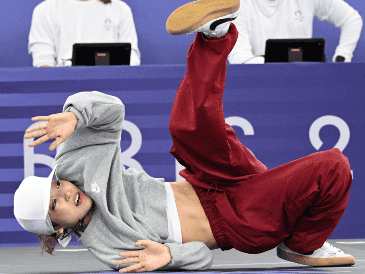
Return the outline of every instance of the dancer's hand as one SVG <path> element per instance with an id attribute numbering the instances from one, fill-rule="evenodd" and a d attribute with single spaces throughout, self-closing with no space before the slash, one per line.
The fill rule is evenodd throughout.
<path id="1" fill-rule="evenodd" d="M 168 247 L 156 242 L 148 240 L 139 240 L 135 245 L 136 247 L 143 246 L 147 247 L 143 250 L 135 251 L 122 252 L 118 255 L 124 257 L 129 257 L 129 258 L 116 261 L 115 264 L 119 265 L 123 264 L 136 263 L 133 265 L 119 270 L 120 273 L 130 272 L 139 272 L 152 271 L 165 265 L 169 263 L 172 259 L 170 251 Z"/>
<path id="2" fill-rule="evenodd" d="M 55 114 L 48 116 L 41 116 L 33 117 L 31 121 L 47 121 L 41 125 L 35 126 L 26 130 L 27 134 L 23 137 L 26 139 L 37 137 L 41 137 L 27 146 L 34 147 L 47 141 L 51 139 L 56 139 L 49 147 L 50 151 L 53 151 L 58 145 L 67 140 L 77 126 L 78 120 L 73 112 L 67 112 L 63 113 Z"/>

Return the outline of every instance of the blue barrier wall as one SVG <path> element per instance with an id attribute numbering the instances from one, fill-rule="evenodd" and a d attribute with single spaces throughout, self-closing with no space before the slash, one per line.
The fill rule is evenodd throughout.
<path id="1" fill-rule="evenodd" d="M 186 64 L 186 50 L 194 38 L 192 35 L 174 36 L 169 35 L 165 29 L 165 22 L 173 10 L 190 1 L 186 0 L 163 1 L 159 0 L 124 0 L 132 9 L 134 16 L 137 32 L 139 39 L 139 46 L 142 56 L 142 64 Z M 32 66 L 32 59 L 28 52 L 28 37 L 31 24 L 31 18 L 34 7 L 42 1 L 40 0 L 18 0 L 14 1 L 3 1 L 0 11 L 0 67 L 25 67 Z M 328 22 L 321 22 L 315 19 L 314 24 L 314 37 L 322 37 L 326 39 L 326 53 L 328 62 L 331 62 L 336 47 L 339 41 L 340 30 L 336 28 Z M 362 35 L 354 54 L 353 62 L 365 62 L 365 39 Z M 365 19 L 365 2 L 362 0 L 345 0 L 352 6 L 359 11 L 360 15 Z"/>
<path id="2" fill-rule="evenodd" d="M 337 147 L 341 149 L 350 161 L 354 179 L 347 210 L 331 238 L 363 238 L 365 223 L 365 169 L 365 149 L 364 145 L 365 127 L 365 107 L 364 76 L 365 64 L 270 64 L 248 66 L 228 65 L 226 87 L 223 101 L 226 121 L 233 126 L 239 139 L 270 169 L 312 153 Z M 177 175 L 179 168 L 174 159 L 169 153 L 172 143 L 168 128 L 170 113 L 176 91 L 186 71 L 186 65 L 167 66 L 113 67 L 36 69 L 32 68 L 0 70 L 0 244 L 31 244 L 37 242 L 35 234 L 25 232 L 17 223 L 13 214 L 13 195 L 23 178 L 30 175 L 49 176 L 55 153 L 48 150 L 50 142 L 37 147 L 33 150 L 27 147 L 27 140 L 23 139 L 24 131 L 33 124 L 30 117 L 40 115 L 48 115 L 62 111 L 62 106 L 68 96 L 77 92 L 96 90 L 119 97 L 126 106 L 126 118 L 125 129 L 122 135 L 122 150 L 126 165 L 142 168 L 153 177 L 163 177 L 168 181 L 175 181 L 180 179 Z"/>

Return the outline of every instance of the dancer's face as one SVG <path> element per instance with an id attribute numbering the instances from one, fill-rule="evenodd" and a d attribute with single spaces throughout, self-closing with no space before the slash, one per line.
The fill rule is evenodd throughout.
<path id="1" fill-rule="evenodd" d="M 92 199 L 72 183 L 68 181 L 60 180 L 52 180 L 51 190 L 50 195 L 49 214 L 51 221 L 60 225 L 61 226 L 53 227 L 57 234 L 62 234 L 64 230 L 70 228 L 74 226 L 78 223 L 79 219 L 83 218 L 88 212 L 91 208 L 92 204 Z"/>

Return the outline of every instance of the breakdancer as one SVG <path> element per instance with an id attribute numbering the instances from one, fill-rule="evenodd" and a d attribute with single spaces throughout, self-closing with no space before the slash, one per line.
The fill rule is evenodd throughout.
<path id="1" fill-rule="evenodd" d="M 97 92 L 82 92 L 69 97 L 61 114 L 35 117 L 33 121 L 45 121 L 45 123 L 27 130 L 25 138 L 41 137 L 29 145 L 35 146 L 53 138 L 59 138 L 50 146 L 51 151 L 64 142 L 56 156 L 55 167 L 48 178 L 30 177 L 24 179 L 14 196 L 14 215 L 24 228 L 39 235 L 47 252 L 52 253 L 57 240 L 65 247 L 70 239 L 70 233 L 75 233 L 79 241 L 90 250 L 95 257 L 119 272 L 137 272 L 178 269 L 192 270 L 207 269 L 212 265 L 211 249 L 219 248 L 223 250 L 234 248 L 245 253 L 256 254 L 277 247 L 277 254 L 282 259 L 313 266 L 353 265 L 356 259 L 326 242 L 338 223 L 347 205 L 352 178 L 348 159 L 337 149 L 315 153 L 273 169 L 269 170 L 238 140 L 232 128 L 225 123 L 222 100 L 226 74 L 227 57 L 237 41 L 238 32 L 233 23 L 240 5 L 240 0 L 199 0 L 187 4 L 174 11 L 167 21 L 167 31 L 172 34 L 197 33 L 188 53 L 187 72 L 178 89 L 172 109 L 169 127 L 173 141 L 172 154 L 186 168 L 179 173 L 186 181 L 168 183 L 131 168 L 127 170 L 121 164 L 120 139 L 124 117 L 124 105 L 118 98 Z M 55 173 L 58 179 L 52 179 Z"/>

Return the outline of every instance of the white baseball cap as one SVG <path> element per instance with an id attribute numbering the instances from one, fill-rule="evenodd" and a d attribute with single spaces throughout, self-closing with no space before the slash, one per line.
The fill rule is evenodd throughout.
<path id="1" fill-rule="evenodd" d="M 43 235 L 50 235 L 55 233 L 53 226 L 48 213 L 49 213 L 50 193 L 52 180 L 56 170 L 56 165 L 48 177 L 48 178 L 34 176 L 30 176 L 24 179 L 16 191 L 14 197 L 14 215 L 20 225 L 27 231 Z"/>

